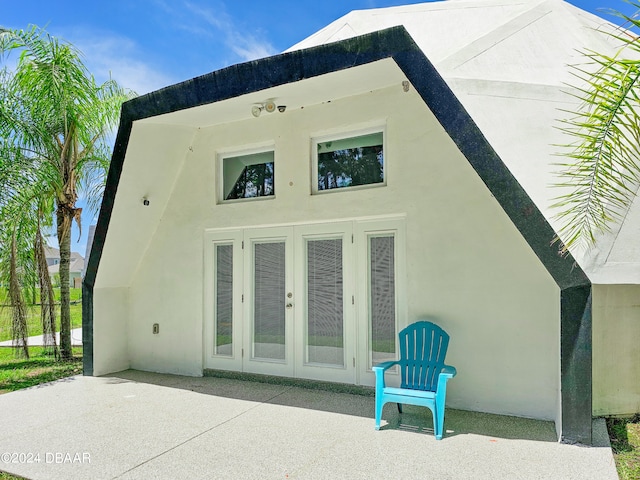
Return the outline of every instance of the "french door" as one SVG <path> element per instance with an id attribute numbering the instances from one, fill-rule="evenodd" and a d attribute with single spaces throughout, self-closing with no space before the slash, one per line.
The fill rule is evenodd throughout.
<path id="1" fill-rule="evenodd" d="M 355 379 L 354 356 L 355 342 L 354 321 L 346 322 L 346 317 L 353 318 L 353 292 L 346 291 L 347 286 L 352 284 L 350 264 L 345 260 L 351 257 L 351 223 L 340 224 L 258 228 L 224 232 L 209 237 L 207 268 L 212 274 L 207 275 L 205 289 L 213 293 L 209 301 L 205 302 L 205 312 L 206 368 L 220 368 L 247 372 L 353 383 Z"/>
<path id="2" fill-rule="evenodd" d="M 352 223 L 347 222 L 336 224 L 323 224 L 294 227 L 295 245 L 295 285 L 297 286 L 298 306 L 295 310 L 295 341 L 296 349 L 295 362 L 296 376 L 311 379 L 337 381 L 345 383 L 355 383 L 355 344 L 356 334 L 352 263 Z"/>
<path id="3" fill-rule="evenodd" d="M 379 224 L 346 222 L 215 231 L 206 235 L 205 264 L 205 368 L 210 368 L 348 383 L 373 384 L 371 366 L 381 360 L 395 358 L 398 307 L 396 281 L 397 230 L 381 229 Z"/>

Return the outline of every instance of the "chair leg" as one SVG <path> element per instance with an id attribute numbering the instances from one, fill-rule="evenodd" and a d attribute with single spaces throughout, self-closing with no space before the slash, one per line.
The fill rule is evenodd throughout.
<path id="1" fill-rule="evenodd" d="M 443 436 L 444 416 L 444 406 L 439 406 L 441 405 L 436 404 L 435 410 L 433 411 L 434 433 L 437 440 L 441 440 Z"/>
<path id="2" fill-rule="evenodd" d="M 397 403 L 397 404 L 398 411 L 401 415 L 403 412 L 402 404 L 401 403 Z"/>
<path id="3" fill-rule="evenodd" d="M 384 403 L 380 395 L 376 395 L 375 402 L 375 430 L 379 430 L 380 428 L 381 416 Z"/>

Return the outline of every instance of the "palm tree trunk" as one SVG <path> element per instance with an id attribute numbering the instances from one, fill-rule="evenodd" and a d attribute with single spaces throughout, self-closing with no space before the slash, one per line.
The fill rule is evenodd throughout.
<path id="1" fill-rule="evenodd" d="M 46 261 L 46 255 L 43 238 L 41 232 L 40 222 L 38 220 L 38 227 L 36 233 L 36 239 L 34 247 L 34 254 L 40 291 L 41 318 L 43 333 L 43 344 L 45 351 L 55 356 L 56 360 L 60 358 L 60 353 L 57 345 L 56 336 L 55 301 L 53 289 Z"/>
<path id="2" fill-rule="evenodd" d="M 29 352 L 27 342 L 27 333 L 26 308 L 18 276 L 16 241 L 16 235 L 14 230 L 12 238 L 10 264 L 10 274 L 9 293 L 12 315 L 12 330 L 13 345 L 17 354 L 29 359 Z"/>
<path id="3" fill-rule="evenodd" d="M 60 315 L 61 319 L 60 330 L 60 352 L 63 360 L 68 360 L 72 358 L 71 335 L 70 300 L 70 287 L 69 280 L 71 227 L 74 213 L 73 209 L 68 208 L 66 205 L 58 204 L 56 213 L 57 223 L 57 232 L 60 256 L 59 272 L 60 280 Z"/>

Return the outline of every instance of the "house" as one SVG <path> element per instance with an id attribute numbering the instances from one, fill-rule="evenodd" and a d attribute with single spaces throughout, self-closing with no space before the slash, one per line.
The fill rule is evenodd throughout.
<path id="1" fill-rule="evenodd" d="M 84 258 L 77 252 L 70 252 L 70 270 L 69 275 L 70 287 L 75 288 L 80 288 L 85 267 Z M 58 278 L 58 280 L 53 283 L 59 283 L 59 270 L 60 256 L 59 249 L 47 246 L 45 249 L 46 258 L 49 274 L 53 279 Z"/>
<path id="2" fill-rule="evenodd" d="M 633 234 L 638 220 L 630 219 L 606 250 L 561 258 L 551 241 L 556 234 L 551 205 L 555 145 L 564 140 L 555 126 L 561 108 L 573 108 L 572 99 L 561 91 L 570 78 L 566 64 L 579 62 L 578 49 L 614 50 L 600 30 L 613 26 L 560 0 L 454 0 L 349 13 L 283 54 L 233 66 L 142 96 L 125 104 L 83 287 L 84 368 L 87 375 L 101 375 L 129 368 L 197 376 L 211 369 L 366 385 L 373 385 L 372 363 L 396 356 L 396 332 L 419 317 L 431 317 L 451 334 L 448 360 L 460 372 L 448 391 L 448 407 L 552 420 L 561 440 L 590 444 L 592 416 L 640 411 L 638 296 L 640 285 Z"/>

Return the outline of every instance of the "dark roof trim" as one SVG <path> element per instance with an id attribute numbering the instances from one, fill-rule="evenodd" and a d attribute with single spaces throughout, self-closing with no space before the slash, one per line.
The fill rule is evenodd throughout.
<path id="1" fill-rule="evenodd" d="M 563 292 L 580 286 L 590 291 L 590 281 L 571 256 L 561 257 L 551 241 L 555 236 L 555 232 L 537 207 L 505 165 L 443 79 L 403 27 L 399 26 L 350 39 L 236 65 L 177 84 L 132 100 L 123 105 L 120 124 L 104 195 L 84 282 L 85 292 L 92 293 L 105 241 L 133 122 L 142 119 L 216 102 L 246 94 L 366 64 L 391 57 L 398 65 L 494 196 Z M 566 303 L 562 302 L 562 346 L 574 351 L 582 351 L 590 363 L 591 347 L 590 336 L 568 333 L 579 331 L 564 322 L 581 322 L 577 316 L 564 311 Z M 591 369 L 562 369 L 562 384 L 570 374 L 570 384 L 575 385 L 591 381 Z M 579 409 L 578 415 L 568 415 L 583 424 L 591 412 L 586 412 L 586 403 L 563 402 L 563 417 L 566 408 Z M 564 438 L 584 441 L 582 426 L 563 424 Z M 92 334 L 86 333 L 85 354 L 93 354 Z M 590 310 L 586 304 L 573 307 L 573 311 L 588 312 L 589 320 L 584 324 L 590 328 Z M 88 327 L 92 326 L 93 311 L 85 311 L 83 322 Z M 564 363 L 571 353 L 565 349 L 561 355 Z M 86 305 L 93 305 L 88 298 Z"/>

